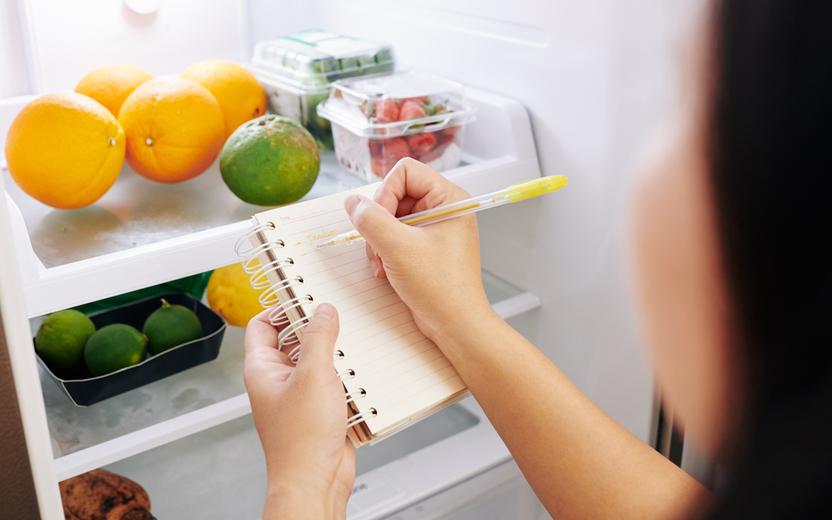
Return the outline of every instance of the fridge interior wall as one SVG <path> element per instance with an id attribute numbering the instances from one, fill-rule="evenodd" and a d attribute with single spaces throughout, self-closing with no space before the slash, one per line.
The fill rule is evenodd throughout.
<path id="1" fill-rule="evenodd" d="M 530 113 L 542 174 L 569 174 L 571 186 L 556 196 L 484 213 L 479 217 L 484 266 L 541 297 L 542 309 L 518 318 L 515 324 L 554 360 L 585 393 L 642 439 L 648 440 L 652 423 L 652 377 L 637 333 L 629 280 L 626 215 L 630 188 L 645 145 L 659 122 L 676 108 L 678 60 L 682 54 L 680 35 L 694 18 L 701 2 L 680 0 L 590 1 L 489 0 L 351 1 L 323 0 L 320 17 L 327 28 L 395 41 L 401 62 L 428 69 L 482 89 L 502 93 L 521 101 Z"/>
<path id="2" fill-rule="evenodd" d="M 482 0 L 317 0 L 211 0 L 166 0 L 156 15 L 139 17 L 118 2 L 63 2 L 59 0 L 5 0 L 0 11 L 0 97 L 69 89 L 85 71 L 103 63 L 125 61 L 143 65 L 156 74 L 171 73 L 196 60 L 213 57 L 247 60 L 253 42 L 290 31 L 314 27 L 394 42 L 400 63 L 444 75 L 477 88 L 515 98 L 525 105 L 531 117 L 542 173 L 570 175 L 570 188 L 552 197 L 483 214 L 480 219 L 484 267 L 541 296 L 542 309 L 517 319 L 515 324 L 542 348 L 588 395 L 643 440 L 649 438 L 652 413 L 652 378 L 636 332 L 628 283 L 626 205 L 640 151 L 657 122 L 676 107 L 675 63 L 681 54 L 677 35 L 701 2 L 680 0 L 588 1 Z M 20 15 L 25 12 L 37 24 L 20 25 Z"/>

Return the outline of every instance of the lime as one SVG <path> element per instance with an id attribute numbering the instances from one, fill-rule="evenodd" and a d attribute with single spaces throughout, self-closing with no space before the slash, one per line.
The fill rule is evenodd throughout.
<path id="1" fill-rule="evenodd" d="M 148 316 L 142 329 L 149 342 L 149 350 L 151 354 L 157 354 L 171 348 L 197 339 L 202 336 L 202 325 L 197 315 L 185 306 L 168 303 L 165 299 L 161 299 L 161 307 Z"/>
<path id="2" fill-rule="evenodd" d="M 224 181 L 233 193 L 243 201 L 253 204 L 269 206 L 285 204 L 299 200 L 312 188 L 318 176 L 320 165 L 320 155 L 314 138 L 303 126 L 285 117 L 269 114 L 250 121 L 237 128 L 225 144 L 220 155 L 220 170 Z"/>
<path id="3" fill-rule="evenodd" d="M 84 350 L 84 356 L 88 370 L 94 375 L 104 375 L 141 362 L 145 357 L 147 345 L 147 338 L 135 328 L 125 324 L 111 324 L 103 327 L 94 333 L 89 339 Z"/>
<path id="4" fill-rule="evenodd" d="M 69 309 L 54 313 L 45 318 L 37 332 L 35 340 L 35 349 L 40 356 L 53 371 L 62 375 L 75 374 L 83 369 L 84 349 L 86 343 L 95 331 L 95 325 L 87 316 L 77 310 Z"/>

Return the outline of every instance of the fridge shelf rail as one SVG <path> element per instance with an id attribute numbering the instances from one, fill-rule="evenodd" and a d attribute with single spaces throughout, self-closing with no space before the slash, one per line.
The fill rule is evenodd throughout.
<path id="1" fill-rule="evenodd" d="M 177 185 L 160 185 L 138 176 L 126 166 L 113 188 L 95 206 L 75 211 L 53 210 L 31 199 L 16 186 L 5 171 L 2 175 L 12 223 L 16 254 L 22 275 L 27 315 L 33 317 L 212 269 L 235 262 L 233 243 L 249 226 L 248 217 L 264 209 L 238 201 L 223 184 L 216 163 L 199 178 Z M 471 89 L 467 95 L 476 111 L 476 121 L 467 126 L 464 165 L 446 172 L 446 176 L 473 194 L 496 190 L 509 184 L 538 177 L 540 173 L 528 115 L 519 103 L 503 97 Z M 362 181 L 346 173 L 331 154 L 324 154 L 319 179 L 307 199 L 357 187 Z M 0 102 L 0 135 L 4 134 L 17 112 L 29 98 L 15 98 Z"/>
<path id="2" fill-rule="evenodd" d="M 55 471 L 59 481 L 132 456 L 250 414 L 250 405 L 243 382 L 243 329 L 230 326 L 225 335 L 220 355 L 216 360 L 101 402 L 89 407 L 75 407 L 45 374 L 40 375 L 55 460 Z M 508 319 L 539 307 L 541 302 L 536 295 L 526 292 L 487 272 L 483 272 L 483 279 L 491 305 L 502 318 Z"/>

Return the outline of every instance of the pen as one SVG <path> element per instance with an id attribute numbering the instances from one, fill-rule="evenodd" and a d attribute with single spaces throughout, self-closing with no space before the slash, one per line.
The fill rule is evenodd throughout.
<path id="1" fill-rule="evenodd" d="M 415 226 L 423 226 L 440 222 L 511 203 L 515 203 L 554 192 L 568 185 L 568 177 L 561 175 L 553 175 L 510 186 L 501 190 L 445 205 L 404 216 L 397 219 L 402 223 Z M 358 231 L 352 230 L 340 234 L 316 245 L 320 248 L 338 245 L 362 238 Z"/>

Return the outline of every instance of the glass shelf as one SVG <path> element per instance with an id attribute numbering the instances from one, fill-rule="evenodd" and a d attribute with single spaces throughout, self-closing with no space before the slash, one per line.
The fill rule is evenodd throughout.
<path id="1" fill-rule="evenodd" d="M 87 407 L 76 406 L 41 369 L 41 379 L 54 456 L 60 457 L 204 407 L 246 392 L 243 380 L 243 339 L 244 329 L 237 327 L 228 327 L 217 359 L 164 379 L 143 386 Z"/>
<path id="2" fill-rule="evenodd" d="M 53 210 L 25 195 L 10 178 L 7 171 L 0 173 L 3 191 L 9 202 L 12 231 L 16 238 L 15 251 L 21 270 L 24 304 L 30 318 L 208 270 L 234 262 L 233 244 L 248 227 L 248 217 L 265 208 L 242 203 L 225 187 L 216 163 L 199 177 L 181 184 L 169 185 L 154 183 L 125 168 L 116 184 L 93 207 L 72 211 Z M 466 151 L 463 164 L 443 174 L 473 194 L 479 194 L 538 177 L 540 172 L 526 110 L 515 101 L 469 88 L 468 97 L 477 112 L 477 119 L 466 131 Z M 350 174 L 340 167 L 332 153 L 322 154 L 321 173 L 312 191 L 304 198 L 313 198 L 361 186 L 364 181 Z M 0 115 L 0 126 L 4 126 L 26 100 L 20 99 Z"/>
<path id="3" fill-rule="evenodd" d="M 106 469 L 134 480 L 145 488 L 151 498 L 153 514 L 160 518 L 199 518 L 205 520 L 235 518 L 258 518 L 262 511 L 266 480 L 262 449 L 251 419 L 247 416 L 110 465 Z M 478 425 L 480 419 L 460 405 L 455 405 L 426 419 L 389 439 L 373 446 L 364 446 L 356 452 L 356 469 L 359 476 Z"/>
<path id="4" fill-rule="evenodd" d="M 243 378 L 243 328 L 227 327 L 218 359 L 86 407 L 76 407 L 41 368 L 41 382 L 53 448 L 53 457 L 58 458 L 96 446 L 143 429 L 245 394 Z M 489 299 L 495 306 L 524 297 L 537 301 L 535 297 L 484 270 L 483 279 Z M 39 320 L 31 320 L 33 330 L 37 328 Z M 96 460 L 93 453 L 90 460 Z"/>
<path id="5" fill-rule="evenodd" d="M 53 209 L 36 201 L 21 191 L 8 175 L 4 175 L 5 187 L 21 212 L 36 256 L 48 268 L 177 237 L 242 221 L 267 208 L 242 202 L 223 183 L 217 161 L 208 170 L 195 179 L 178 184 L 162 184 L 145 179 L 125 165 L 117 182 L 95 205 L 83 209 L 68 211 Z M 315 198 L 364 185 L 364 181 L 350 174 L 340 166 L 332 153 L 324 153 L 322 157 L 320 174 L 313 188 L 302 200 Z"/>
<path id="6" fill-rule="evenodd" d="M 522 290 L 488 271 L 482 271 L 483 283 L 488 300 L 492 305 L 498 302 L 505 301 L 525 293 Z"/>

